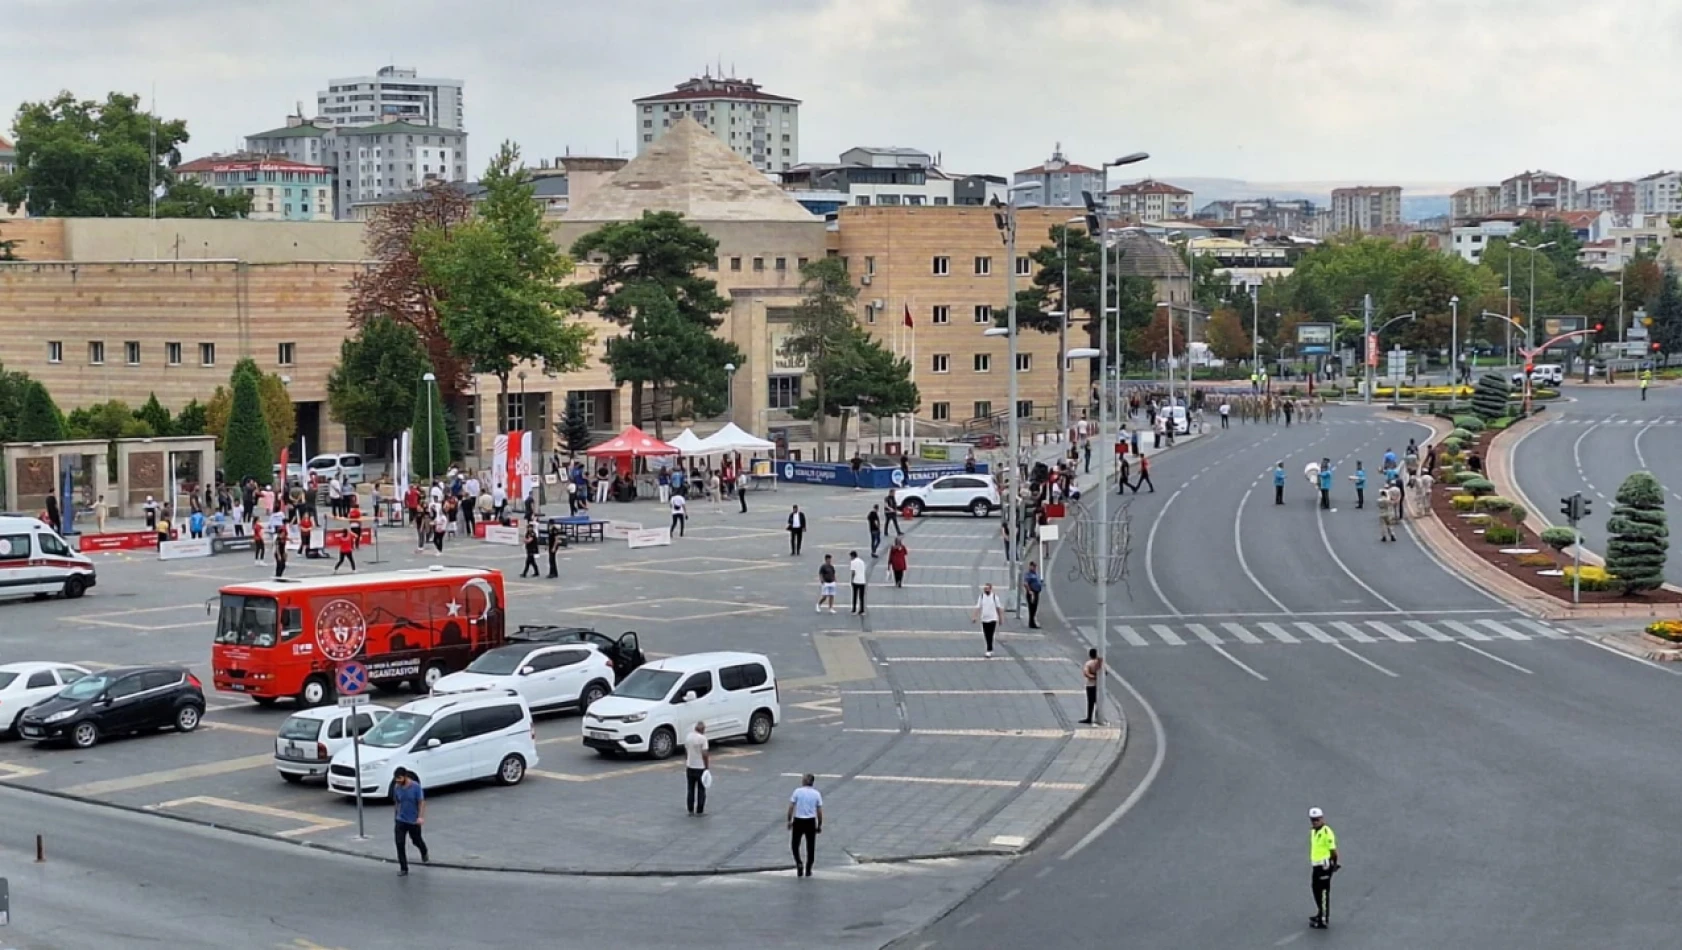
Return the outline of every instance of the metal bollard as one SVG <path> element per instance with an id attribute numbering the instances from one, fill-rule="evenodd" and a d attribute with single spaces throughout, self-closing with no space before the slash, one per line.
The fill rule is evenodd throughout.
<path id="1" fill-rule="evenodd" d="M 40 834 L 35 835 L 36 853 L 35 859 L 37 863 L 44 863 L 45 859 L 44 852 L 44 837 Z"/>

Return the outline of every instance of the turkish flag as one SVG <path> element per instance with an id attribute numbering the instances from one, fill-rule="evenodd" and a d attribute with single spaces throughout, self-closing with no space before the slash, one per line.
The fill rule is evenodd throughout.
<path id="1" fill-rule="evenodd" d="M 913 318 L 908 303 L 904 305 L 904 326 L 908 328 L 914 328 L 914 323 Z"/>

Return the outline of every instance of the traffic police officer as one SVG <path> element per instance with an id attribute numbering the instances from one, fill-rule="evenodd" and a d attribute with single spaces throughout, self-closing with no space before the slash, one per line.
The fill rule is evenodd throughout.
<path id="1" fill-rule="evenodd" d="M 1311 874 L 1311 886 L 1316 906 L 1316 913 L 1310 920 L 1310 927 L 1324 930 L 1329 926 L 1330 892 L 1333 873 L 1340 869 L 1340 864 L 1335 832 L 1325 823 L 1323 811 L 1317 807 L 1310 807 L 1308 814 L 1311 823 L 1310 846 Z"/>
<path id="2" fill-rule="evenodd" d="M 1640 395 L 1641 401 L 1645 401 L 1647 397 L 1647 390 L 1652 377 L 1652 369 L 1647 369 L 1642 372 L 1640 380 Z"/>

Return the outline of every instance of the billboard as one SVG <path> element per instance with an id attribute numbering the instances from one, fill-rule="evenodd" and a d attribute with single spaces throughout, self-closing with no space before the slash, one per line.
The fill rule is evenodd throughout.
<path id="1" fill-rule="evenodd" d="M 1304 323 L 1297 326 L 1297 344 L 1299 352 L 1305 354 L 1325 354 L 1331 351 L 1334 333 L 1333 323 Z"/>
<path id="2" fill-rule="evenodd" d="M 1542 327 L 1545 339 L 1551 339 L 1561 334 L 1575 332 L 1587 329 L 1588 325 L 1586 316 L 1555 316 L 1543 318 Z"/>

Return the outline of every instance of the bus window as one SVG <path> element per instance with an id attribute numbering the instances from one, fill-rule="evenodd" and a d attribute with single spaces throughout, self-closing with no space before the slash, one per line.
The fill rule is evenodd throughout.
<path id="1" fill-rule="evenodd" d="M 288 642 L 303 633 L 302 612 L 301 608 L 295 607 L 283 608 L 280 615 L 281 621 L 281 639 Z"/>
<path id="2" fill-rule="evenodd" d="M 271 598 L 249 597 L 238 595 L 223 595 L 215 640 L 216 644 L 266 647 L 273 646 L 277 641 L 277 602 Z"/>

